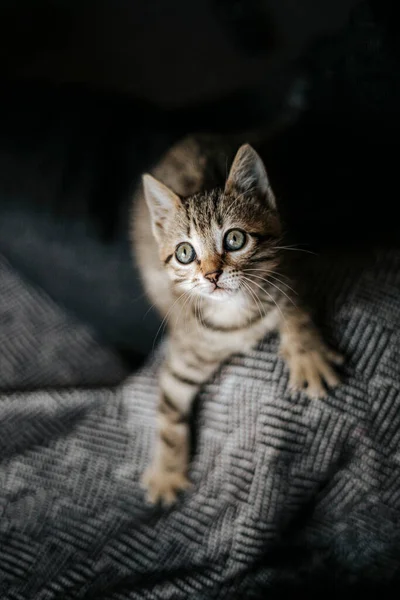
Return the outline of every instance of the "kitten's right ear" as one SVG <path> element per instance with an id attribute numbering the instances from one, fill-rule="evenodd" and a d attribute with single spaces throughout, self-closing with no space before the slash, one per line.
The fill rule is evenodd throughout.
<path id="1" fill-rule="evenodd" d="M 159 242 L 161 236 L 164 232 L 166 223 L 172 218 L 181 201 L 179 197 L 166 186 L 150 175 L 145 173 L 142 178 L 145 198 L 151 215 L 152 226 L 153 234 Z"/>

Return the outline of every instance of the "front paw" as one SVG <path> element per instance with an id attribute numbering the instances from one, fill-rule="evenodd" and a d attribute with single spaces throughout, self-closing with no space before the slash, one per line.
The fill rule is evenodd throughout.
<path id="1" fill-rule="evenodd" d="M 286 357 L 290 370 L 289 388 L 293 391 L 304 390 L 307 395 L 311 398 L 318 398 L 325 397 L 327 392 L 325 387 L 324 382 L 331 388 L 335 387 L 340 383 L 340 379 L 330 363 L 339 364 L 343 363 L 343 358 L 335 352 L 324 347 L 316 350 L 301 351 L 290 354 Z"/>
<path id="2" fill-rule="evenodd" d="M 191 484 L 186 475 L 179 471 L 168 470 L 156 465 L 151 465 L 145 472 L 142 477 L 141 483 L 143 488 L 147 491 L 146 497 L 149 503 L 154 504 L 159 502 L 168 507 L 176 501 L 178 493 L 189 488 Z"/>

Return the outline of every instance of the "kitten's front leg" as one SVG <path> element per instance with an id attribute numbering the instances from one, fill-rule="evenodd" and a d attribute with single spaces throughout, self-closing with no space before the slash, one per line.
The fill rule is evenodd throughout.
<path id="1" fill-rule="evenodd" d="M 331 387 L 336 387 L 341 381 L 331 364 L 341 365 L 343 361 L 342 356 L 326 346 L 308 313 L 304 309 L 297 307 L 292 307 L 284 313 L 280 328 L 281 340 L 280 352 L 288 363 L 290 371 L 290 380 L 289 385 L 292 390 L 301 390 L 306 386 L 305 391 L 309 397 L 324 397 L 326 393 L 324 382 Z"/>
<path id="2" fill-rule="evenodd" d="M 152 504 L 160 501 L 166 505 L 172 504 L 176 499 L 177 493 L 189 487 L 190 483 L 187 475 L 189 463 L 190 447 L 190 431 L 189 422 L 192 405 L 201 385 L 206 381 L 219 366 L 220 362 L 202 356 L 198 350 L 185 347 L 175 340 L 170 340 L 167 352 L 167 357 L 162 368 L 160 379 L 160 398 L 158 408 L 158 416 L 157 431 L 153 458 L 142 479 L 143 486 L 147 489 L 147 498 Z"/>

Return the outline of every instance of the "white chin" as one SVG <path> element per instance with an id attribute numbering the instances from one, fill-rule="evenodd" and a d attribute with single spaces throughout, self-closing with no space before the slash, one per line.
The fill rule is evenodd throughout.
<path id="1" fill-rule="evenodd" d="M 232 297 L 233 293 L 233 290 L 228 290 L 220 288 L 217 288 L 207 294 L 207 297 L 213 300 L 220 301 L 225 300 Z"/>

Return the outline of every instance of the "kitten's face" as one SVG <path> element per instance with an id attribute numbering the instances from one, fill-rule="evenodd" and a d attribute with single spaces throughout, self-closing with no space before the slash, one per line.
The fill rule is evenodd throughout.
<path id="1" fill-rule="evenodd" d="M 144 182 L 146 196 L 152 217 L 153 231 L 158 242 L 161 258 L 177 292 L 204 297 L 217 301 L 235 298 L 249 298 L 263 282 L 262 278 L 277 268 L 279 260 L 277 243 L 280 233 L 280 226 L 274 200 L 261 159 L 250 146 L 244 146 L 239 151 L 232 166 L 224 191 L 214 190 L 209 193 L 195 195 L 183 200 L 151 177 L 145 176 Z"/>

